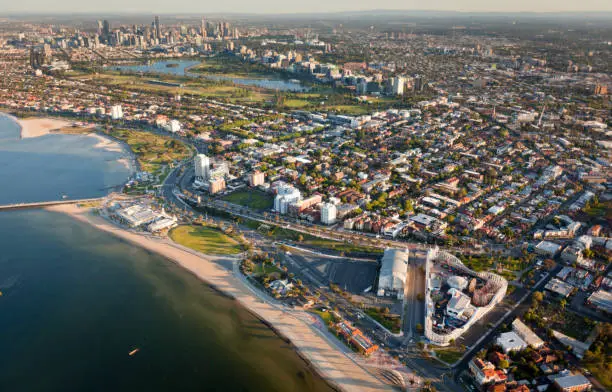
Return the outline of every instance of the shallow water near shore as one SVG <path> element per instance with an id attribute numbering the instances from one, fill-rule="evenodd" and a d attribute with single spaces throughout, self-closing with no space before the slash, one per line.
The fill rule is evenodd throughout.
<path id="1" fill-rule="evenodd" d="M 34 138 L 21 139 L 19 125 L 10 117 L 0 115 L 0 205 L 10 204 L 60 200 L 65 195 L 71 199 L 91 198 L 104 196 L 114 189 L 119 188 L 125 183 L 132 173 L 131 168 L 124 163 L 129 154 L 119 148 L 95 147 L 102 144 L 99 137 L 88 135 L 51 134 Z"/>
<path id="2" fill-rule="evenodd" d="M 217 293 L 175 264 L 62 214 L 43 210 L 0 212 L 0 292 L 0 343 L 4 358 L 0 367 L 0 390 L 13 391 L 130 391 L 137 390 L 160 391 L 329 391 L 329 386 L 300 359 L 291 346 L 234 301 Z M 137 348 L 141 349 L 131 357 L 128 353 Z"/>

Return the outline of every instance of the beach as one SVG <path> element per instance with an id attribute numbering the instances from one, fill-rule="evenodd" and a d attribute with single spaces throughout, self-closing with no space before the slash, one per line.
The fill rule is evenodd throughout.
<path id="1" fill-rule="evenodd" d="M 207 256 L 181 247 L 165 239 L 137 234 L 120 228 L 93 214 L 90 209 L 79 207 L 75 205 L 61 205 L 48 208 L 48 210 L 66 214 L 74 218 L 87 223 L 100 230 L 107 232 L 133 244 L 160 255 L 174 262 L 217 290 L 235 299 L 243 306 L 277 331 L 277 333 L 292 343 L 302 357 L 312 365 L 332 386 L 344 391 L 358 391 L 371 392 L 392 390 L 392 388 L 382 382 L 344 353 L 340 340 L 336 342 L 323 336 L 323 332 L 317 329 L 313 322 L 309 322 L 312 316 L 305 312 L 292 310 L 288 311 L 281 306 L 272 304 L 253 291 L 242 279 L 237 270 L 237 259 L 227 256 Z"/>
<path id="2" fill-rule="evenodd" d="M 48 134 L 52 131 L 67 127 L 71 125 L 71 122 L 63 120 L 48 118 L 30 118 L 26 119 L 15 119 L 21 128 L 21 138 L 33 138 L 43 136 Z"/>

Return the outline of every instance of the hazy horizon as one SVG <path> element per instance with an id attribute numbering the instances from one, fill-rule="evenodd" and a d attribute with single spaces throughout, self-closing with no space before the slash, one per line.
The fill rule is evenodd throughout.
<path id="1" fill-rule="evenodd" d="M 482 0 L 440 0 L 423 4 L 422 2 L 395 0 L 379 0 L 375 2 L 368 0 L 336 0 L 332 2 L 321 0 L 312 0 L 307 3 L 298 4 L 279 0 L 238 0 L 226 3 L 203 4 L 194 0 L 179 0 L 153 3 L 149 0 L 107 0 L 103 2 L 82 2 L 75 0 L 59 0 L 52 2 L 45 0 L 24 0 L 3 5 L 0 14 L 21 13 L 33 14 L 40 13 L 58 14 L 63 13 L 152 13 L 169 14 L 192 13 L 277 14 L 290 13 L 324 13 L 377 10 L 418 11 L 438 11 L 507 13 L 528 12 L 544 13 L 551 12 L 585 12 L 612 11 L 612 2 L 601 0 L 585 0 L 581 2 L 566 0 L 517 0 L 513 2 L 494 2 Z"/>

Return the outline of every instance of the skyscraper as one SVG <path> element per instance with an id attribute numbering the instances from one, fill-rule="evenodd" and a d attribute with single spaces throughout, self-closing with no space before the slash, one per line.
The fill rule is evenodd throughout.
<path id="1" fill-rule="evenodd" d="M 391 86 L 392 94 L 397 95 L 403 95 L 404 93 L 405 78 L 398 76 L 391 79 Z"/>
<path id="2" fill-rule="evenodd" d="M 110 36 L 110 24 L 108 20 L 104 20 L 103 22 L 102 35 L 104 41 L 106 42 L 109 40 Z"/>
<path id="3" fill-rule="evenodd" d="M 207 32 L 205 19 L 206 18 L 202 17 L 201 22 L 201 34 L 203 38 L 206 38 L 207 36 Z"/>
<path id="4" fill-rule="evenodd" d="M 159 16 L 155 16 L 154 20 L 155 38 L 157 39 L 161 39 L 161 28 L 160 23 Z"/>

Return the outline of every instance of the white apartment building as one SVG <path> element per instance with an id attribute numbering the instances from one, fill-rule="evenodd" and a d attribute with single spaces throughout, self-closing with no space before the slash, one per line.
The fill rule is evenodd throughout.
<path id="1" fill-rule="evenodd" d="M 324 203 L 321 208 L 321 223 L 328 225 L 332 225 L 336 222 L 337 212 L 337 208 L 335 204 L 329 203 Z"/>
<path id="2" fill-rule="evenodd" d="M 194 161 L 195 167 L 195 177 L 204 180 L 206 180 L 209 178 L 210 172 L 210 158 L 203 154 L 197 154 Z"/>
<path id="3" fill-rule="evenodd" d="M 302 198 L 301 194 L 299 190 L 290 185 L 285 185 L 278 188 L 276 196 L 274 202 L 274 210 L 282 214 L 286 214 L 288 209 L 289 205 L 299 202 Z"/>
<path id="4" fill-rule="evenodd" d="M 114 120 L 118 120 L 123 118 L 123 114 L 122 107 L 121 105 L 115 105 L 111 107 L 111 118 Z"/>

